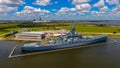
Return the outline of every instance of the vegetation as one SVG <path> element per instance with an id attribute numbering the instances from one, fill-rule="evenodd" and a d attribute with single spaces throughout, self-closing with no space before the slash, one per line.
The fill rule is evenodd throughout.
<path id="1" fill-rule="evenodd" d="M 120 27 L 115 26 L 117 27 L 107 26 L 101 27 L 93 25 L 85 25 L 87 26 L 76 25 L 76 31 L 81 32 L 99 32 L 106 33 L 119 32 L 118 29 L 120 29 Z M 63 27 L 64 29 L 68 29 L 68 30 L 72 27 L 68 26 L 70 27 Z"/>
<path id="2" fill-rule="evenodd" d="M 17 27 L 17 24 L 19 23 L 0 23 L 0 31 L 1 29 L 12 28 Z"/>
<path id="3" fill-rule="evenodd" d="M 21 32 L 22 28 L 27 28 L 28 30 L 37 31 L 50 30 L 54 30 L 57 28 L 55 27 L 62 29 L 70 30 L 72 24 L 73 26 L 73 23 L 67 23 L 69 22 L 63 23 L 35 23 L 29 22 L 31 23 L 27 22 L 25 23 L 0 23 L 0 36 L 2 36 L 2 37 L 6 34 L 12 31 L 17 30 L 20 32 Z M 88 32 L 86 33 L 88 34 L 92 33 L 90 34 L 99 33 L 113 33 L 113 35 L 110 35 L 109 37 L 113 37 L 114 33 L 115 34 L 120 33 L 120 27 L 118 26 L 112 26 L 100 25 L 86 24 L 74 23 L 74 24 L 76 27 L 76 31 L 82 33 Z M 114 36 L 116 37 L 120 37 L 119 35 Z"/>

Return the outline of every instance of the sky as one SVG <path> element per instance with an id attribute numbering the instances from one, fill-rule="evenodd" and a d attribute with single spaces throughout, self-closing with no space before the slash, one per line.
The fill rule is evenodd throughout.
<path id="1" fill-rule="evenodd" d="M 36 18 L 42 17 L 43 20 L 120 20 L 120 0 L 0 0 L 0 20 L 29 20 L 38 19 Z"/>

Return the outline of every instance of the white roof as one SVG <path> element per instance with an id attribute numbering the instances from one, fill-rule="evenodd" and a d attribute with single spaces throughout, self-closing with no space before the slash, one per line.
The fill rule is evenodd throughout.
<path id="1" fill-rule="evenodd" d="M 57 36 L 64 35 L 66 34 L 53 34 L 53 36 Z"/>
<path id="2" fill-rule="evenodd" d="M 42 32 L 35 32 L 31 31 L 33 32 L 24 32 L 16 34 L 17 35 L 21 35 L 34 36 L 38 36 L 42 34 L 46 34 Z"/>
<path id="3" fill-rule="evenodd" d="M 42 32 L 38 32 L 32 31 L 30 32 L 23 32 L 21 33 L 32 34 L 46 34 Z"/>

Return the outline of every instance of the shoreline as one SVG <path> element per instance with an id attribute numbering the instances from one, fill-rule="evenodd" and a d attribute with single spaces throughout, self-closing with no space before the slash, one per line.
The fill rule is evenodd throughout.
<path id="1" fill-rule="evenodd" d="M 8 40 L 11 41 L 33 41 L 37 42 L 38 41 L 42 41 L 39 39 L 18 39 L 14 38 L 8 39 L 4 38 L 0 38 L 0 41 Z"/>
<path id="2" fill-rule="evenodd" d="M 100 33 L 94 32 L 81 32 L 82 35 L 88 35 L 89 37 L 89 35 L 93 36 L 106 35 L 109 37 L 107 38 L 120 38 L 120 33 L 112 34 L 114 33 L 102 33 L 98 32 Z M 0 41 L 5 40 L 18 41 L 35 41 L 38 42 L 43 40 L 37 39 L 31 39 L 19 38 L 12 37 L 10 38 L 5 38 L 1 36 L 0 37 Z"/>
<path id="3" fill-rule="evenodd" d="M 1 41 L 6 39 L 0 38 L 0 42 Z"/>
<path id="4" fill-rule="evenodd" d="M 18 39 L 14 38 L 8 39 L 4 38 L 0 38 L 0 41 L 2 41 L 6 40 L 7 42 L 7 40 L 12 41 L 28 41 L 39 42 L 42 40 L 38 39 Z M 108 35 L 108 38 L 113 38 L 120 39 L 120 37 L 109 37 Z"/>

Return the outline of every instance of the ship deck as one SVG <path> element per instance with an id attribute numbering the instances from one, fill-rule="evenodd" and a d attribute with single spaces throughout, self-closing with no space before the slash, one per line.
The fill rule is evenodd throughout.
<path id="1" fill-rule="evenodd" d="M 50 46 L 59 45 L 66 44 L 70 44 L 65 42 L 63 43 L 58 43 L 50 44 L 46 41 L 44 41 L 38 44 L 41 46 Z M 82 38 L 83 39 L 80 39 L 76 42 L 73 43 L 78 43 L 79 42 L 91 40 L 96 39 L 94 38 L 90 38 L 86 39 Z"/>
<path id="2" fill-rule="evenodd" d="M 48 51 L 42 51 L 33 53 L 21 54 L 17 55 L 13 54 L 19 47 L 18 45 L 14 46 L 8 57 L 9 58 L 14 58 L 27 56 L 40 54 L 45 53 L 47 53 L 59 51 L 61 51 L 65 50 L 63 51 L 73 49 L 82 48 L 89 47 L 102 45 L 107 44 L 114 44 L 118 42 L 118 41 L 115 40 L 110 38 L 110 41 L 106 43 L 100 43 L 92 45 L 86 46 L 75 47 L 63 49 L 54 50 Z"/>

